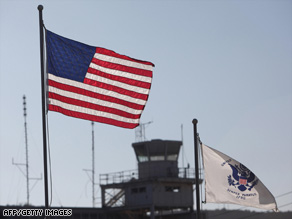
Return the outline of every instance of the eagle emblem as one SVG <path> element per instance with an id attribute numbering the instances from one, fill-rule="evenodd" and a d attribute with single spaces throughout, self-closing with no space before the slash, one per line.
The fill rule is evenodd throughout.
<path id="1" fill-rule="evenodd" d="M 229 186 L 233 186 L 243 192 L 244 191 L 248 189 L 250 192 L 254 186 L 257 185 L 258 181 L 258 180 L 254 174 L 246 167 L 242 164 L 238 165 L 235 164 L 234 166 L 230 164 L 229 165 L 232 170 L 232 175 L 230 175 L 228 176 L 228 180 Z"/>

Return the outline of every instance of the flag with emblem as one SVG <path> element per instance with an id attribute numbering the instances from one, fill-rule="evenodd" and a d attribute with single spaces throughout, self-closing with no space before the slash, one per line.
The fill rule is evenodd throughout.
<path id="1" fill-rule="evenodd" d="M 134 128 L 139 125 L 139 121 L 147 101 L 151 87 L 153 63 L 132 58 L 128 56 L 119 54 L 111 50 L 103 48 L 90 46 L 58 35 L 48 30 L 47 29 L 46 34 L 47 68 L 48 86 L 48 110 L 55 111 L 69 116 L 108 124 L 126 128 Z"/>
<path id="2" fill-rule="evenodd" d="M 203 144 L 201 144 L 205 179 L 205 198 L 207 203 L 220 203 L 235 204 L 269 210 L 277 211 L 277 205 L 274 197 L 271 193 L 252 171 L 250 171 L 247 167 L 230 157 L 214 149 Z"/>

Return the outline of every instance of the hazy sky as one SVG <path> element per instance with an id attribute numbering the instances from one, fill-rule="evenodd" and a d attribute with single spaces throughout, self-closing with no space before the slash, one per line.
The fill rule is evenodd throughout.
<path id="1" fill-rule="evenodd" d="M 181 127 L 183 123 L 183 133 L 185 157 L 184 162 L 194 168 L 193 130 L 192 123 L 193 117 L 198 119 L 198 129 L 202 142 L 236 159 L 251 169 L 274 195 L 282 211 L 292 210 L 292 34 L 292 1 L 287 0 L 221 1 L 90 1 L 38 1 L 0 0 L 0 196 L 0 205 L 24 204 L 26 200 L 26 181 L 22 173 L 12 162 L 12 158 L 19 163 L 25 163 L 24 124 L 22 98 L 25 93 L 27 100 L 27 112 L 30 177 L 39 177 L 43 172 L 39 33 L 38 13 L 37 5 L 44 4 L 43 16 L 46 28 L 60 35 L 94 46 L 104 47 L 135 58 L 150 61 L 155 64 L 153 81 L 148 102 L 142 116 L 142 122 L 154 121 L 146 129 L 146 139 L 157 139 L 181 140 Z M 53 206 L 92 206 L 90 180 L 83 169 L 91 169 L 91 122 L 70 117 L 54 112 L 48 113 L 53 183 Z M 131 144 L 135 141 L 135 130 L 124 129 L 108 125 L 95 123 L 95 167 L 97 184 L 99 174 L 136 169 L 137 164 Z M 44 190 L 43 181 L 39 181 L 33 188 L 34 181 L 30 180 L 30 202 L 34 205 L 44 205 Z M 202 208 L 241 208 L 238 206 L 205 204 Z M 100 190 L 97 185 L 97 195 L 100 207 Z M 182 159 L 180 155 L 178 166 L 182 166 Z"/>

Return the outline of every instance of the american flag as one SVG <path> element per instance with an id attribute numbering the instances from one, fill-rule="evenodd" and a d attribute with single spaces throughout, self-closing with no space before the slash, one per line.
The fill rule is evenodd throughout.
<path id="1" fill-rule="evenodd" d="M 76 41 L 65 38 L 47 30 L 46 35 L 47 68 L 48 86 L 48 109 L 51 111 L 56 111 L 69 116 L 113 125 L 126 128 L 134 128 L 139 125 L 140 118 L 148 98 L 152 80 L 152 71 L 154 64 L 147 61 L 143 61 L 128 57 L 103 48 L 90 46 Z"/>

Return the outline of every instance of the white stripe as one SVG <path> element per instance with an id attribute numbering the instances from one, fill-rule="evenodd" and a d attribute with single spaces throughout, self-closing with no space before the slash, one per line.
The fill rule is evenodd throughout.
<path id="1" fill-rule="evenodd" d="M 79 94 L 63 90 L 50 86 L 49 86 L 48 90 L 53 93 L 58 94 L 62 96 L 66 97 L 83 101 L 90 103 L 112 108 L 120 110 L 131 114 L 138 115 L 142 113 L 142 110 L 136 110 L 123 105 L 106 101 L 94 98 Z"/>
<path id="2" fill-rule="evenodd" d="M 141 69 L 146 70 L 152 71 L 153 70 L 153 66 L 135 62 L 133 61 L 126 60 L 110 56 L 102 54 L 96 53 L 95 52 L 94 58 L 105 61 L 113 63 L 127 66 Z"/>
<path id="3" fill-rule="evenodd" d="M 109 79 L 96 75 L 92 74 L 87 72 L 86 76 L 85 77 L 89 79 L 97 81 L 103 83 L 119 87 L 123 89 L 124 89 L 135 92 L 142 94 L 144 94 L 148 95 L 150 90 L 148 89 L 135 86 L 130 85 L 117 81 Z"/>
<path id="4" fill-rule="evenodd" d="M 113 75 L 127 78 L 144 82 L 150 83 L 152 82 L 152 78 L 151 77 L 143 76 L 135 74 L 122 71 L 116 70 L 111 69 L 103 67 L 91 62 L 89 67 L 106 73 Z"/>
<path id="5" fill-rule="evenodd" d="M 145 105 L 147 101 L 131 97 L 126 95 L 120 94 L 116 92 L 107 90 L 90 85 L 79 82 L 73 80 L 67 79 L 60 77 L 58 77 L 52 74 L 48 73 L 48 79 L 64 84 L 76 87 L 89 91 L 100 94 L 116 98 L 133 103 L 141 105 Z"/>
<path id="6" fill-rule="evenodd" d="M 51 105 L 53 105 L 58 106 L 64 109 L 76 112 L 83 113 L 90 115 L 102 117 L 112 119 L 119 121 L 128 123 L 132 123 L 136 124 L 139 123 L 139 119 L 131 119 L 127 118 L 117 115 L 105 112 L 95 110 L 87 108 L 69 104 L 62 102 L 58 100 L 53 99 L 49 99 L 50 106 Z"/>

